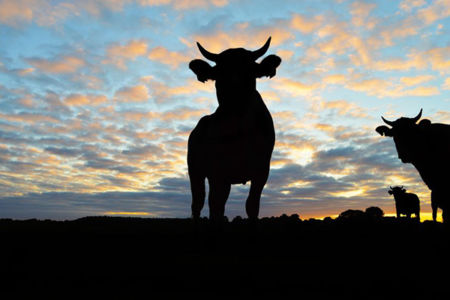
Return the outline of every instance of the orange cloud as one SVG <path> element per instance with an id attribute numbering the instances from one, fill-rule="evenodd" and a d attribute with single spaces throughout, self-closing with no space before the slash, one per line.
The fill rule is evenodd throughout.
<path id="1" fill-rule="evenodd" d="M 197 8 L 206 8 L 210 6 L 222 7 L 228 4 L 228 0 L 138 0 L 138 3 L 144 6 L 154 6 L 167 5 L 171 5 L 177 10 L 185 10 Z"/>
<path id="2" fill-rule="evenodd" d="M 352 16 L 352 23 L 356 26 L 366 26 L 369 24 L 370 27 L 374 25 L 373 22 L 368 22 L 368 17 L 370 13 L 376 6 L 375 4 L 371 3 L 360 2 L 356 1 L 351 4 L 351 8 L 350 12 Z"/>
<path id="3" fill-rule="evenodd" d="M 113 64 L 122 69 L 127 69 L 125 64 L 127 60 L 133 60 L 140 56 L 146 55 L 147 51 L 147 44 L 143 41 L 133 40 L 128 43 L 124 45 L 114 44 L 108 47 L 107 51 L 107 55 L 106 59 L 101 62 L 107 64 Z"/>
<path id="4" fill-rule="evenodd" d="M 19 122 L 21 123 L 23 122 L 32 124 L 38 122 L 45 122 L 56 123 L 59 121 L 58 120 L 52 117 L 40 114 L 25 113 L 15 114 L 4 114 L 0 113 L 0 119 L 7 121 L 15 122 Z"/>
<path id="5" fill-rule="evenodd" d="M 408 77 L 402 77 L 400 78 L 400 82 L 407 86 L 411 86 L 419 84 L 430 81 L 430 80 L 434 79 L 434 76 L 430 75 L 418 75 L 420 76 Z"/>
<path id="6" fill-rule="evenodd" d="M 270 26 L 252 29 L 248 27 L 248 23 L 241 23 L 236 25 L 235 26 L 235 30 L 231 30 L 229 33 L 222 30 L 218 30 L 204 35 L 195 35 L 188 40 L 182 39 L 183 43 L 190 47 L 196 46 L 195 45 L 194 41 L 199 41 L 208 51 L 219 53 L 229 48 L 236 48 L 243 47 L 249 50 L 253 50 L 258 49 L 263 46 L 270 35 L 272 37 L 271 44 L 272 46 L 276 46 L 290 39 L 294 38 L 294 35 L 289 31 L 276 26 L 270 27 Z"/>
<path id="7" fill-rule="evenodd" d="M 363 118 L 367 118 L 368 116 L 364 109 L 353 103 L 351 103 L 345 100 L 337 100 L 333 101 L 323 101 L 318 104 L 317 103 L 315 104 L 313 109 L 318 110 L 316 111 L 321 111 L 325 109 L 335 110 L 338 114 L 342 116 L 347 115 L 353 117 Z"/>
<path id="8" fill-rule="evenodd" d="M 414 8 L 422 6 L 426 4 L 426 1 L 424 0 L 403 0 L 399 5 L 400 8 L 405 11 L 409 12 Z"/>
<path id="9" fill-rule="evenodd" d="M 149 93 L 148 88 L 144 85 L 135 85 L 137 86 L 125 87 L 119 90 L 115 93 L 115 98 L 123 102 L 142 102 L 148 100 L 150 96 Z"/>
<path id="10" fill-rule="evenodd" d="M 34 21 L 41 26 L 50 26 L 62 21 L 71 16 L 78 16 L 84 11 L 92 15 L 99 15 L 105 8 L 112 11 L 120 11 L 125 4 L 131 3 L 131 0 L 99 0 L 95 1 L 85 0 L 79 0 L 75 2 L 76 4 L 65 2 L 41 0 L 0 0 L 0 23 L 15 27 L 23 23 L 29 23 Z"/>
<path id="11" fill-rule="evenodd" d="M 103 95 L 86 95 L 76 94 L 72 94 L 65 98 L 64 103 L 70 106 L 92 105 L 98 105 L 107 102 L 107 97 Z"/>
<path id="12" fill-rule="evenodd" d="M 19 0 L 8 1 L 2 0 L 4 1 L 0 1 L 0 23 L 7 24 L 5 25 L 15 26 L 23 22 L 30 22 L 33 18 L 33 10 L 37 5 L 39 1 L 35 1 Z"/>
<path id="13" fill-rule="evenodd" d="M 447 78 L 446 78 L 442 86 L 442 89 L 446 90 L 450 90 L 450 77 L 449 77 Z"/>
<path id="14" fill-rule="evenodd" d="M 275 80 L 274 79 L 272 86 L 274 88 L 280 91 L 289 93 L 290 94 L 296 96 L 300 96 L 309 95 L 315 90 L 320 87 L 320 84 L 316 83 L 310 84 L 306 84 L 286 78 L 279 78 Z"/>
<path id="15" fill-rule="evenodd" d="M 417 18 L 423 22 L 425 26 L 433 23 L 438 20 L 443 19 L 449 16 L 450 16 L 450 2 L 447 0 L 439 0 L 435 1 L 427 7 L 424 8 L 419 10 L 417 14 Z"/>
<path id="16" fill-rule="evenodd" d="M 326 76 L 322 79 L 323 83 L 328 84 L 344 84 L 346 81 L 347 80 L 345 75 L 341 74 L 334 74 L 332 75 L 328 75 Z"/>
<path id="17" fill-rule="evenodd" d="M 186 55 L 182 54 L 178 52 L 170 51 L 165 48 L 161 46 L 160 46 L 153 48 L 149 53 L 148 58 L 170 66 L 170 67 L 174 69 L 176 68 L 182 63 L 188 62 L 191 58 Z"/>
<path id="18" fill-rule="evenodd" d="M 70 73 L 74 72 L 85 65 L 85 61 L 83 59 L 73 56 L 65 56 L 55 61 L 43 59 L 39 59 L 35 58 L 27 59 L 27 62 L 36 68 L 44 72 L 57 74 Z"/>
<path id="19" fill-rule="evenodd" d="M 290 22 L 290 27 L 305 34 L 309 34 L 313 32 L 318 29 L 321 25 L 324 19 L 323 16 L 321 16 L 309 17 L 304 15 L 298 14 L 294 14 Z"/>

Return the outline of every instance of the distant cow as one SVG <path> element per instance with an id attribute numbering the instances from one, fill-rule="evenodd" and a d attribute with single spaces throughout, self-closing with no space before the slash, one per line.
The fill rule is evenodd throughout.
<path id="1" fill-rule="evenodd" d="M 214 80 L 219 106 L 213 114 L 202 117 L 189 136 L 187 161 L 192 195 L 192 215 L 194 219 L 199 218 L 205 199 L 205 178 L 209 179 L 209 201 L 210 219 L 223 219 L 225 206 L 232 184 L 251 182 L 250 192 L 246 202 L 246 211 L 249 218 L 258 219 L 261 194 L 269 174 L 271 157 L 275 141 L 275 133 L 272 118 L 260 95 L 256 89 L 256 79 L 264 76 L 273 77 L 281 61 L 277 55 L 269 55 L 259 63 L 255 61 L 264 55 L 270 46 L 270 37 L 262 48 L 252 51 L 241 48 L 225 50 L 219 54 L 211 53 L 197 43 L 198 48 L 204 57 L 216 64 L 212 66 L 203 60 L 197 59 L 190 62 L 189 67 L 196 74 L 199 81 Z"/>
<path id="2" fill-rule="evenodd" d="M 433 213 L 433 220 L 436 220 L 437 207 L 442 208 L 442 215 L 444 222 L 450 222 L 450 136 L 450 125 L 445 124 L 433 123 L 429 120 L 425 119 L 416 124 L 423 114 L 421 109 L 419 113 L 415 118 L 402 117 L 394 121 L 388 121 L 382 117 L 382 120 L 392 127 L 382 126 L 377 127 L 376 131 L 381 135 L 393 137 L 399 157 L 403 163 L 412 163 L 418 171 L 422 179 L 431 191 L 431 202 Z"/>
<path id="3" fill-rule="evenodd" d="M 402 214 L 407 216 L 407 218 L 411 218 L 411 214 L 415 214 L 416 218 L 420 220 L 420 201 L 417 195 L 412 193 L 406 193 L 406 189 L 402 186 L 396 186 L 394 187 L 390 187 L 388 193 L 394 196 L 396 209 L 397 218 L 399 218 Z"/>

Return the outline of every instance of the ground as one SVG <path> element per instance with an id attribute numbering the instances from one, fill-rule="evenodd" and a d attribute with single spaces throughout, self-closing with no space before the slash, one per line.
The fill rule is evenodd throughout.
<path id="1" fill-rule="evenodd" d="M 388 296 L 403 298 L 420 296 L 426 299 L 445 299 L 449 278 L 450 254 L 449 231 L 442 224 L 428 221 L 421 223 L 411 220 L 398 220 L 394 218 L 368 218 L 362 217 L 332 220 L 300 220 L 295 216 L 278 218 L 264 218 L 256 224 L 239 219 L 214 226 L 204 219 L 195 225 L 191 219 L 155 219 L 96 217 L 63 222 L 30 220 L 26 221 L 0 220 L 0 234 L 3 240 L 0 252 L 2 263 L 1 271 L 3 275 L 1 294 L 7 295 L 4 299 L 21 298 L 26 295 L 58 297 L 96 295 L 130 299 L 157 296 L 185 296 L 194 294 L 213 298 L 258 295 L 284 296 L 289 295 L 306 299 L 315 299 L 323 297 L 339 299 L 384 299 Z"/>

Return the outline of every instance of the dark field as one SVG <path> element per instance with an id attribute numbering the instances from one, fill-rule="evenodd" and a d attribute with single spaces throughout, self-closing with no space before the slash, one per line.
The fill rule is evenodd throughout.
<path id="1" fill-rule="evenodd" d="M 203 220 L 196 228 L 190 219 L 154 219 L 95 217 L 63 222 L 30 220 L 26 221 L 0 220 L 2 285 L 0 299 L 23 298 L 20 296 L 56 296 L 62 299 L 77 296 L 85 298 L 94 295 L 123 299 L 152 298 L 156 295 L 185 297 L 195 294 L 214 299 L 223 296 L 232 299 L 254 294 L 275 297 L 292 296 L 298 299 L 339 298 L 377 299 L 419 297 L 426 299 L 444 299 L 450 287 L 450 252 L 449 233 L 441 223 L 407 221 L 390 218 L 374 219 L 362 218 L 319 221 L 315 220 L 302 220 L 294 217 L 263 219 L 257 224 L 249 224 L 245 219 L 226 223 L 220 229 Z"/>

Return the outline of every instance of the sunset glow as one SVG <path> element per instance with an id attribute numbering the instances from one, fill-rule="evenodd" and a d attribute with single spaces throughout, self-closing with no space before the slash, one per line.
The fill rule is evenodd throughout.
<path id="1" fill-rule="evenodd" d="M 190 60 L 202 57 L 196 46 L 197 41 L 210 51 L 219 52 L 231 47 L 260 48 L 270 35 L 273 40 L 267 54 L 277 54 L 283 59 L 275 77 L 258 79 L 258 89 L 273 116 L 277 138 L 272 160 L 272 170 L 261 201 L 261 216 L 298 213 L 301 218 L 337 215 L 344 210 L 378 206 L 388 214 L 395 213 L 393 198 L 387 192 L 390 185 L 404 185 L 407 190 L 420 196 L 424 219 L 430 212 L 430 192 L 414 167 L 399 160 L 393 140 L 379 136 L 374 129 L 382 123 L 380 116 L 393 120 L 402 116 L 413 117 L 423 108 L 423 117 L 433 122 L 450 124 L 450 0 L 355 1 L 349 0 L 285 1 L 219 0 L 210 1 L 80 0 L 0 0 L 0 190 L 0 218 L 37 218 L 70 219 L 91 215 L 121 215 L 151 217 L 189 217 L 191 197 L 186 162 L 187 140 L 190 132 L 201 117 L 214 112 L 217 106 L 214 82 L 200 83 L 187 66 Z M 228 217 L 245 216 L 245 202 L 249 186 L 234 185 L 226 210 Z"/>

